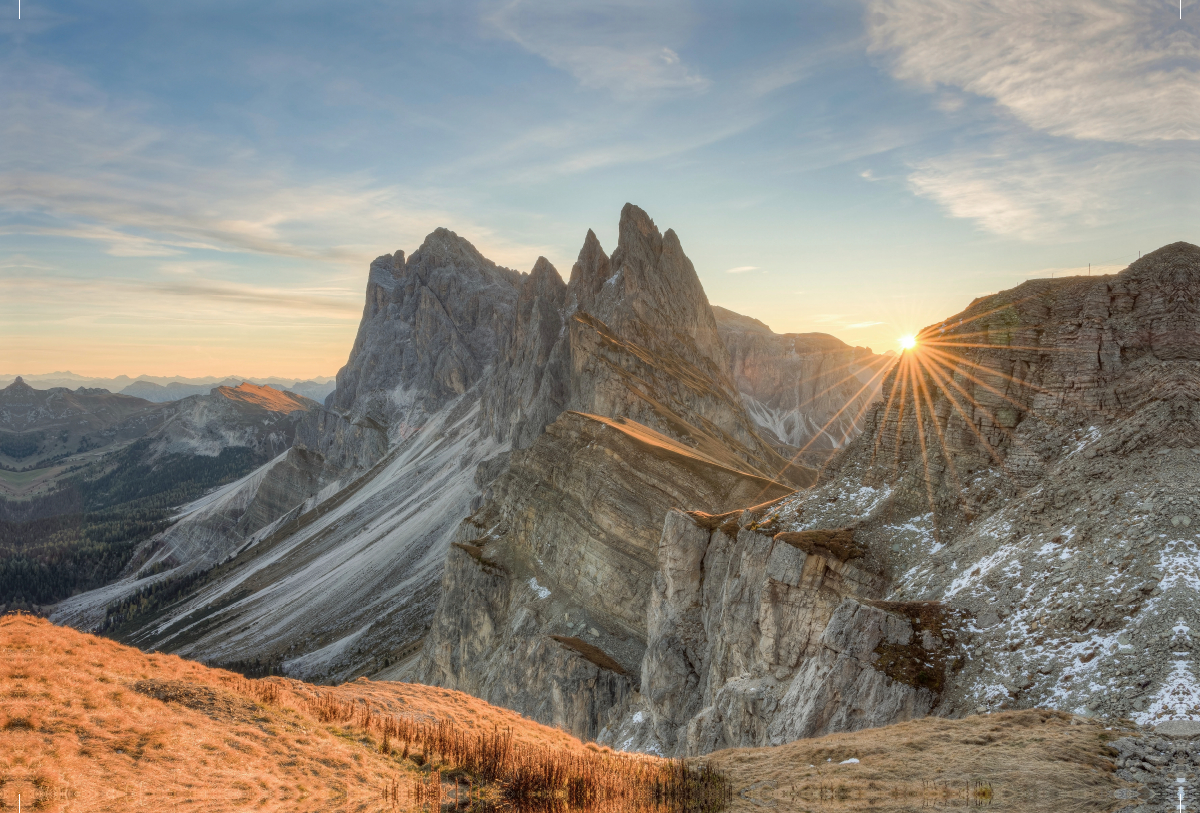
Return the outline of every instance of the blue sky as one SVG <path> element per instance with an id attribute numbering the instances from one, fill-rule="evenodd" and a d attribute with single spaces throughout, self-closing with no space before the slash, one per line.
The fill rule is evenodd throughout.
<path id="1" fill-rule="evenodd" d="M 383 252 L 414 250 L 437 225 L 452 228 L 497 262 L 526 272 L 544 254 L 566 277 L 589 227 L 611 252 L 620 208 L 631 200 L 679 235 L 713 302 L 759 318 L 778 331 L 822 331 L 879 351 L 895 348 L 896 338 L 962 309 L 973 297 L 1037 276 L 1121 268 L 1139 254 L 1175 240 L 1199 242 L 1200 2 L 1177 2 L 1082 0 L 1064 8 L 1022 0 L 880 0 L 741 4 L 535 0 L 469 3 L 24 2 L 18 23 L 15 2 L 0 31 L 0 373 L 319 375 L 333 373 L 346 359 L 361 310 L 368 261 Z"/>

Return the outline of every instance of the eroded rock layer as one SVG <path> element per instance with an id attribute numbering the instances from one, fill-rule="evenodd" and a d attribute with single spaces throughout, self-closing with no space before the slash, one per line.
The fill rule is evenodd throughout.
<path id="1" fill-rule="evenodd" d="M 1178 242 L 1147 255 L 1116 276 L 1037 280 L 975 302 L 963 312 L 927 329 L 886 380 L 881 403 L 867 416 L 865 432 L 827 469 L 819 486 L 782 502 L 765 517 L 784 532 L 854 525 L 866 567 L 887 577 L 889 600 L 939 602 L 968 618 L 957 626 L 965 657 L 961 669 L 949 676 L 936 712 L 957 715 L 995 708 L 1053 707 L 1081 713 L 1132 717 L 1142 723 L 1200 716 L 1200 689 L 1194 636 L 1199 629 L 1200 549 L 1193 525 L 1200 521 L 1195 495 L 1200 485 L 1200 247 Z"/>

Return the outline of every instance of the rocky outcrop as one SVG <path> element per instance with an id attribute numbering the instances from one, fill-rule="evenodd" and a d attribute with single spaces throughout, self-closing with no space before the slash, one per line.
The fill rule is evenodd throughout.
<path id="1" fill-rule="evenodd" d="M 921 332 L 917 349 L 907 352 L 885 381 L 881 402 L 867 414 L 863 434 L 827 467 L 818 487 L 781 502 L 767 517 L 785 531 L 854 526 L 865 566 L 888 577 L 887 599 L 899 601 L 938 601 L 973 618 L 961 631 L 966 650 L 963 667 L 948 679 L 936 712 L 949 715 L 1007 707 L 1052 707 L 1082 713 L 1132 717 L 1142 723 L 1200 716 L 1200 668 L 1196 663 L 1198 543 L 1195 463 L 1200 445 L 1200 248 L 1181 242 L 1148 254 L 1117 275 L 1039 280 L 975 301 L 963 312 Z"/>
<path id="2" fill-rule="evenodd" d="M 729 351 L 731 373 L 747 409 L 762 434 L 789 458 L 798 454 L 800 461 L 817 467 L 859 434 L 869 406 L 879 398 L 883 379 L 894 358 L 873 354 L 869 348 L 851 347 L 835 337 L 822 333 L 775 334 L 762 322 L 713 305 L 721 339 Z"/>
<path id="3" fill-rule="evenodd" d="M 641 673 L 640 695 L 617 713 L 599 739 L 617 746 L 672 755 L 702 754 L 722 748 L 772 745 L 827 733 L 885 725 L 927 714 L 937 700 L 954 647 L 952 627 L 936 605 L 883 604 L 876 600 L 886 587 L 885 579 L 862 568 L 860 561 L 825 548 L 795 544 L 783 533 L 773 535 L 761 524 L 764 508 L 717 516 L 673 511 L 667 515 L 658 553 L 658 566 L 648 611 L 649 638 Z"/>
<path id="4" fill-rule="evenodd" d="M 547 362 L 539 386 L 562 395 L 570 409 L 548 425 L 527 449 L 513 452 L 508 471 L 492 487 L 487 503 L 465 523 L 458 540 L 468 546 L 452 552 L 439 607 L 418 664 L 409 672 L 419 681 L 455 687 L 592 738 L 637 684 L 647 638 L 646 617 L 663 518 L 672 507 L 736 507 L 776 497 L 812 480 L 812 472 L 782 459 L 758 434 L 728 373 L 729 359 L 699 280 L 672 230 L 662 235 L 643 211 L 629 204 L 622 211 L 617 248 L 610 259 L 589 231 L 565 292 L 564 330 L 558 343 L 536 354 Z M 562 658 L 582 658 L 553 643 L 555 636 L 576 638 L 613 659 L 626 672 L 583 689 L 560 676 Z M 587 698 L 572 709 L 546 706 L 547 696 Z"/>

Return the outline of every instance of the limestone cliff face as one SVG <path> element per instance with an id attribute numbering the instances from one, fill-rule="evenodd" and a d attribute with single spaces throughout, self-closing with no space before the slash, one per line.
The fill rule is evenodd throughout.
<path id="1" fill-rule="evenodd" d="M 758 433 L 729 374 L 729 359 L 699 280 L 673 232 L 661 234 L 644 212 L 628 204 L 621 214 L 618 245 L 610 259 L 589 231 L 565 292 L 564 329 L 558 343 L 539 353 L 547 362 L 540 385 L 570 406 L 524 450 L 513 452 L 508 471 L 493 484 L 487 503 L 464 524 L 442 583 L 442 597 L 418 664 L 411 669 L 416 680 L 459 688 L 593 738 L 636 686 L 647 639 L 646 617 L 663 518 L 672 507 L 736 507 L 773 498 L 811 480 L 812 473 L 781 458 Z M 554 641 L 569 636 L 595 649 L 620 669 L 582 688 L 561 664 L 586 660 L 588 674 L 605 668 Z M 547 705 L 547 697 L 575 697 L 574 706 Z"/>
<path id="2" fill-rule="evenodd" d="M 885 381 L 881 402 L 867 414 L 863 434 L 827 468 L 817 488 L 782 502 L 770 516 L 786 532 L 853 524 L 868 567 L 887 576 L 889 599 L 937 601 L 970 617 L 959 630 L 966 649 L 965 665 L 948 680 L 937 711 L 959 715 L 981 708 L 1048 706 L 1079 712 L 1131 716 L 1143 722 L 1200 715 L 1194 636 L 1200 627 L 1196 598 L 1200 560 L 1197 555 L 1196 459 L 1200 441 L 1200 247 L 1178 242 L 1147 255 L 1117 275 L 1029 281 L 1010 291 L 982 298 L 961 313 L 923 331 L 917 349 L 907 353 Z"/>
<path id="3" fill-rule="evenodd" d="M 509 469 L 494 485 L 492 499 L 462 526 L 460 546 L 452 550 L 442 584 L 442 597 L 414 678 L 468 692 L 587 737 L 596 737 L 610 713 L 636 689 L 647 637 L 646 612 L 652 590 L 662 518 L 676 505 L 733 507 L 791 492 L 780 484 L 704 457 L 689 447 L 632 421 L 570 412 L 561 417 L 527 450 L 514 452 Z M 556 642 L 554 637 L 577 639 L 612 660 L 608 668 Z M 566 705 L 552 699 L 570 698 Z"/>
<path id="4" fill-rule="evenodd" d="M 615 746 L 672 755 L 698 755 L 722 748 L 773 745 L 804 737 L 889 724 L 927 714 L 938 699 L 946 663 L 954 651 L 953 632 L 935 608 L 878 602 L 887 582 L 868 568 L 853 545 L 825 547 L 823 535 L 772 534 L 763 508 L 718 515 L 672 511 L 666 516 L 648 614 L 649 638 L 641 670 L 640 693 L 614 714 L 598 738 Z"/>
<path id="5" fill-rule="evenodd" d="M 747 467 L 770 476 L 786 476 L 787 463 L 759 435 L 757 426 L 747 415 L 729 371 L 729 357 L 700 281 L 671 229 L 662 235 L 643 211 L 628 203 L 623 210 L 619 227 L 619 244 L 609 259 L 590 230 L 571 275 L 570 298 L 575 307 L 569 320 L 572 371 L 571 407 L 584 412 L 629 418 L 667 434 L 702 443 L 701 433 L 738 455 Z"/>
<path id="6" fill-rule="evenodd" d="M 800 455 L 800 461 L 818 466 L 858 435 L 869 406 L 879 398 L 883 379 L 893 359 L 872 353 L 868 348 L 852 347 L 832 336 L 818 333 L 776 335 L 762 322 L 713 305 L 721 338 L 729 352 L 731 373 L 747 409 L 763 435 L 787 456 Z"/>

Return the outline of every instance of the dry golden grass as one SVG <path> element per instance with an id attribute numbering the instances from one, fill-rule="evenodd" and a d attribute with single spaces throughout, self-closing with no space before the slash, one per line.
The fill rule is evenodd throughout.
<path id="1" fill-rule="evenodd" d="M 737 790 L 731 810 L 752 810 L 773 799 L 777 808 L 792 811 L 830 811 L 869 810 L 887 813 L 967 806 L 969 801 L 1000 811 L 1113 811 L 1128 803 L 1114 798 L 1117 789 L 1133 787 L 1115 777 L 1113 762 L 1105 751 L 1105 743 L 1122 735 L 1096 722 L 1055 711 L 1023 710 L 958 719 L 926 718 L 882 728 L 797 741 L 773 748 L 724 750 L 701 759 L 727 776 Z M 854 757 L 858 764 L 839 764 Z"/>
<path id="2" fill-rule="evenodd" d="M 321 687 L 281 678 L 254 681 L 169 655 L 149 654 L 25 615 L 0 616 L 0 810 L 15 810 L 18 793 L 26 806 L 33 797 L 45 811 L 123 811 L 133 808 L 195 811 L 252 809 L 264 811 L 393 810 L 382 800 L 385 789 L 403 788 L 400 809 L 405 809 L 422 774 L 399 740 L 384 743 L 382 734 L 395 719 L 428 724 L 445 723 L 459 739 L 510 731 L 514 746 L 545 749 L 550 761 L 580 764 L 595 756 L 611 761 L 616 775 L 624 764 L 657 762 L 651 758 L 619 755 L 459 692 L 413 684 L 360 680 L 337 687 Z M 1118 809 L 1113 793 L 1124 785 L 1114 775 L 1104 744 L 1121 733 L 1063 713 L 1032 710 L 953 720 L 930 718 L 884 728 L 799 741 L 774 748 L 726 750 L 699 760 L 729 776 L 735 791 L 733 810 L 758 808 L 755 800 L 789 811 L 872 810 L 894 812 L 963 805 L 967 796 L 991 793 L 990 806 L 997 811 L 1097 811 Z M 458 783 L 457 770 L 440 776 Z M 853 757 L 859 764 L 838 764 Z"/>
<path id="3" fill-rule="evenodd" d="M 42 801 L 41 810 L 125 810 L 138 805 L 153 809 L 218 810 L 252 806 L 263 811 L 327 810 L 331 803 L 349 803 L 349 808 L 372 809 L 355 803 L 373 800 L 379 789 L 398 775 L 397 763 L 348 738 L 340 737 L 298 712 L 254 702 L 235 691 L 243 677 L 168 655 L 146 654 L 106 639 L 87 635 L 22 614 L 0 617 L 0 802 L 15 811 L 19 793 L 26 808 L 34 797 Z M 178 689 L 175 703 L 135 691 L 135 683 L 149 682 Z"/>
<path id="4" fill-rule="evenodd" d="M 680 767 L 651 757 L 615 753 L 458 692 L 422 685 L 360 680 L 337 687 L 319 687 L 288 679 L 252 680 L 170 655 L 150 654 L 26 615 L 0 616 L 0 810 L 15 809 L 19 794 L 25 808 L 56 811 L 122 811 L 135 807 L 169 810 L 362 811 L 405 809 L 420 801 L 436 803 L 464 782 L 479 796 L 497 800 L 501 791 L 536 793 L 547 787 L 589 798 L 646 800 L 646 788 L 673 787 Z M 479 787 L 482 773 L 493 775 L 501 785 Z"/>

